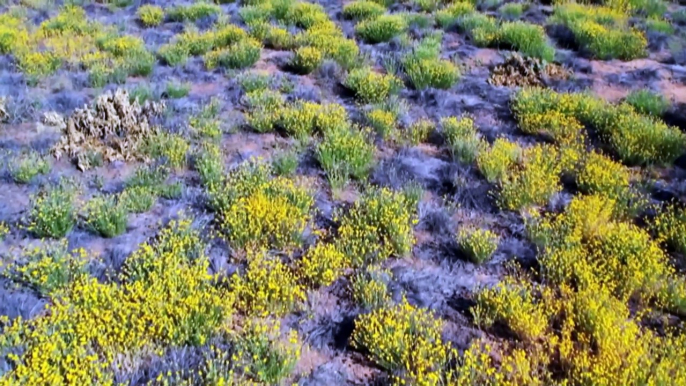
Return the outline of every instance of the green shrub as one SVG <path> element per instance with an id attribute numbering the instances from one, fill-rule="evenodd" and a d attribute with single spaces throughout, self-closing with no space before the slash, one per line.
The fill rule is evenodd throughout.
<path id="1" fill-rule="evenodd" d="M 356 34 L 362 38 L 367 43 L 373 44 L 388 41 L 399 34 L 407 28 L 406 22 L 401 15 L 382 15 L 376 18 L 362 21 L 355 27 Z"/>
<path id="2" fill-rule="evenodd" d="M 219 186 L 223 181 L 225 170 L 223 156 L 221 150 L 217 145 L 211 144 L 204 144 L 199 154 L 195 158 L 194 166 L 199 175 L 201 184 L 204 186 L 209 186 L 214 185 Z"/>
<path id="3" fill-rule="evenodd" d="M 308 29 L 316 25 L 330 21 L 324 9 L 320 4 L 305 2 L 297 2 L 290 6 L 285 16 L 285 20 L 288 24 L 297 26 L 306 29 Z"/>
<path id="4" fill-rule="evenodd" d="M 635 30 L 625 30 L 606 27 L 591 21 L 580 21 L 572 24 L 571 29 L 579 45 L 588 50 L 593 57 L 604 60 L 616 58 L 622 60 L 630 60 L 643 57 L 646 55 L 647 40 L 642 32 Z"/>
<path id="5" fill-rule="evenodd" d="M 317 145 L 316 154 L 320 164 L 326 173 L 331 185 L 335 188 L 339 188 L 347 182 L 350 176 L 359 180 L 363 180 L 369 172 L 374 162 L 374 153 L 376 149 L 369 139 L 369 133 L 360 131 L 355 129 L 340 129 L 326 132 L 322 141 Z"/>
<path id="6" fill-rule="evenodd" d="M 272 82 L 272 76 L 267 72 L 250 71 L 244 73 L 239 76 L 238 81 L 241 87 L 245 93 L 249 93 L 260 90 L 265 90 L 269 88 Z"/>
<path id="7" fill-rule="evenodd" d="M 656 235 L 657 240 L 667 245 L 674 250 L 686 255 L 686 210 L 674 205 L 670 205 L 663 209 L 649 224 L 650 228 Z"/>
<path id="8" fill-rule="evenodd" d="M 253 23 L 265 22 L 269 21 L 272 15 L 272 8 L 270 3 L 266 2 L 265 3 L 253 5 L 244 6 L 240 7 L 239 11 L 239 15 L 244 22 L 248 25 L 253 25 Z"/>
<path id="9" fill-rule="evenodd" d="M 669 21 L 662 19 L 652 18 L 646 19 L 646 29 L 649 31 L 657 32 L 668 35 L 671 35 L 676 31 L 672 25 Z"/>
<path id="10" fill-rule="evenodd" d="M 241 41 L 226 48 L 212 51 L 205 55 L 204 59 L 207 69 L 213 69 L 219 66 L 231 69 L 241 69 L 253 66 L 260 58 L 261 50 L 261 44 L 256 40 L 249 38 Z"/>
<path id="11" fill-rule="evenodd" d="M 202 18 L 216 15 L 221 13 L 221 8 L 217 5 L 206 2 L 200 1 L 188 6 L 176 6 L 168 10 L 168 16 L 171 21 L 180 22 L 190 21 L 194 22 Z"/>
<path id="12" fill-rule="evenodd" d="M 468 33 L 468 34 L 477 46 L 487 46 L 496 42 L 498 37 L 498 24 L 496 19 L 477 12 L 474 12 L 460 17 L 457 21 L 460 29 Z"/>
<path id="13" fill-rule="evenodd" d="M 187 48 L 179 44 L 173 43 L 169 43 L 171 44 L 166 44 L 160 47 L 157 54 L 167 65 L 174 66 L 184 64 L 188 59 L 189 53 Z"/>
<path id="14" fill-rule="evenodd" d="M 164 158 L 170 167 L 179 168 L 185 166 L 186 162 L 187 153 L 190 147 L 189 143 L 186 139 L 179 135 L 162 132 L 148 138 L 143 147 L 143 152 L 149 156 L 155 158 Z"/>
<path id="15" fill-rule="evenodd" d="M 166 89 L 165 93 L 168 98 L 173 99 L 177 99 L 182 98 L 188 95 L 190 91 L 191 87 L 191 83 L 185 83 L 167 82 Z"/>
<path id="16" fill-rule="evenodd" d="M 391 256 L 402 257 L 410 252 L 414 243 L 413 227 L 416 222 L 415 215 L 416 208 L 412 207 L 412 203 L 403 192 L 395 192 L 385 188 L 367 190 L 347 213 L 337 213 L 333 219 L 339 222 L 337 243 L 340 251 L 344 252 L 350 260 L 350 266 L 356 267 L 383 262 Z"/>
<path id="17" fill-rule="evenodd" d="M 476 128 L 472 119 L 467 117 L 456 118 L 456 117 L 441 118 L 441 123 L 445 139 L 454 158 L 464 163 L 471 163 L 475 161 L 480 151 L 485 147 L 485 143 L 479 136 Z"/>
<path id="18" fill-rule="evenodd" d="M 329 286 L 344 273 L 347 263 L 347 257 L 332 244 L 320 243 L 309 249 L 302 259 L 298 261 L 298 271 L 311 285 L 318 286 Z"/>
<path id="19" fill-rule="evenodd" d="M 442 28 L 447 29 L 458 23 L 459 18 L 475 13 L 475 6 L 470 2 L 458 1 L 452 3 L 445 8 L 435 13 L 435 18 L 438 25 Z"/>
<path id="20" fill-rule="evenodd" d="M 320 50 L 314 47 L 301 47 L 296 50 L 293 58 L 290 64 L 292 68 L 299 72 L 301 74 L 308 74 L 318 68 L 321 64 L 323 60 L 323 56 Z"/>
<path id="21" fill-rule="evenodd" d="M 442 2 L 443 1 L 437 0 L 414 0 L 414 3 L 416 3 L 420 10 L 424 12 L 432 12 L 436 10 Z"/>
<path id="22" fill-rule="evenodd" d="M 267 47 L 278 50 L 285 50 L 294 48 L 296 45 L 295 39 L 291 33 L 287 30 L 283 28 L 272 26 L 268 30 L 264 39 L 264 42 Z"/>
<path id="23" fill-rule="evenodd" d="M 87 227 L 92 231 L 106 238 L 112 238 L 125 232 L 127 227 L 127 219 L 128 215 L 126 207 L 112 196 L 100 196 L 92 199 L 85 205 L 85 222 Z"/>
<path id="24" fill-rule="evenodd" d="M 144 166 L 137 169 L 132 176 L 128 178 L 125 184 L 126 187 L 144 187 L 149 189 L 155 191 L 162 185 L 164 184 L 170 171 L 166 168 L 161 166 Z"/>
<path id="25" fill-rule="evenodd" d="M 508 46 L 524 55 L 541 59 L 550 62 L 554 60 L 555 51 L 553 47 L 548 43 L 546 34 L 542 26 L 518 21 L 513 22 L 506 22 L 501 25 L 498 32 L 497 43 Z"/>
<path id="26" fill-rule="evenodd" d="M 396 93 L 401 85 L 400 80 L 391 74 L 382 74 L 372 71 L 369 67 L 357 69 L 350 71 L 343 84 L 354 92 L 357 98 L 364 103 L 377 103 L 382 102 L 391 95 Z"/>
<path id="27" fill-rule="evenodd" d="M 137 11 L 138 18 L 145 27 L 154 27 L 160 25 L 164 19 L 164 11 L 161 7 L 153 5 L 147 4 L 141 6 Z"/>
<path id="28" fill-rule="evenodd" d="M 157 192 L 159 188 L 152 189 L 154 188 L 143 186 L 129 186 L 119 196 L 119 202 L 128 212 L 135 213 L 144 213 L 151 209 L 157 199 Z"/>
<path id="29" fill-rule="evenodd" d="M 415 146 L 428 140 L 431 133 L 435 130 L 435 126 L 434 122 L 428 119 L 423 118 L 414 122 L 402 132 L 402 137 L 404 144 L 414 145 Z"/>
<path id="30" fill-rule="evenodd" d="M 520 3 L 508 3 L 501 6 L 498 11 L 502 17 L 510 19 L 515 19 L 520 18 L 524 10 L 524 4 Z"/>
<path id="31" fill-rule="evenodd" d="M 387 12 L 384 6 L 372 1 L 364 0 L 358 0 L 344 5 L 343 10 L 343 16 L 348 19 L 359 20 L 377 17 Z"/>
<path id="32" fill-rule="evenodd" d="M 662 116 L 670 107 L 670 101 L 662 95 L 644 89 L 642 90 L 637 90 L 633 91 L 626 97 L 625 101 L 641 114 L 656 116 Z"/>
<path id="33" fill-rule="evenodd" d="M 281 110 L 281 118 L 280 123 L 284 130 L 290 134 L 294 135 L 298 139 L 302 141 L 306 141 L 308 137 L 315 129 L 316 119 L 321 107 L 320 104 L 300 100 L 295 103 Z"/>
<path id="34" fill-rule="evenodd" d="M 451 61 L 439 59 L 423 59 L 411 54 L 403 60 L 403 66 L 405 73 L 415 89 L 420 90 L 430 87 L 441 89 L 449 89 L 457 82 L 460 76 L 460 71 Z"/>
<path id="35" fill-rule="evenodd" d="M 188 53 L 193 56 L 203 55 L 214 48 L 216 38 L 213 33 L 204 33 L 193 30 L 186 30 L 176 38 L 176 44 L 177 44 L 185 48 Z"/>
<path id="36" fill-rule="evenodd" d="M 295 149 L 289 150 L 283 150 L 276 154 L 272 160 L 272 168 L 277 175 L 282 176 L 292 176 L 295 172 L 299 164 L 299 151 Z"/>
<path id="37" fill-rule="evenodd" d="M 248 38 L 248 35 L 245 30 L 236 25 L 230 24 L 226 24 L 217 29 L 214 33 L 214 44 L 215 48 L 224 48 L 240 42 Z"/>
<path id="38" fill-rule="evenodd" d="M 76 220 L 75 201 L 76 192 L 75 188 L 64 182 L 57 186 L 43 190 L 31 198 L 31 206 L 29 214 L 29 221 L 28 230 L 37 237 L 61 238 L 67 235 L 72 229 Z"/>
<path id="39" fill-rule="evenodd" d="M 300 356 L 300 346 L 297 332 L 292 329 L 288 335 L 281 333 L 280 322 L 260 319 L 248 321 L 237 344 L 237 352 L 243 353 L 248 364 L 244 369 L 262 384 L 278 385 L 293 372 Z M 221 377 L 219 382 L 213 382 L 210 384 L 221 384 L 225 378 Z"/>
<path id="40" fill-rule="evenodd" d="M 12 178 L 16 182 L 22 184 L 28 183 L 35 177 L 40 174 L 48 174 L 51 168 L 51 162 L 46 158 L 34 151 L 23 154 L 13 160 L 9 167 L 9 171 Z"/>
<path id="41" fill-rule="evenodd" d="M 457 236 L 457 242 L 461 251 L 466 254 L 469 259 L 476 264 L 480 264 L 491 258 L 497 249 L 499 240 L 498 236 L 489 230 L 481 229 L 461 229 Z"/>

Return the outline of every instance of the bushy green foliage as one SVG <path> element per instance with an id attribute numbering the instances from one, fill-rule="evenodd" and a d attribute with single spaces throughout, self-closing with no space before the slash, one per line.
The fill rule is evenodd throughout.
<path id="1" fill-rule="evenodd" d="M 503 209 L 512 210 L 519 210 L 532 205 L 545 205 L 553 195 L 561 190 L 560 178 L 561 168 L 558 158 L 559 154 L 554 147 L 538 145 L 524 150 L 520 167 L 504 175 L 500 183 L 500 191 L 498 195 L 498 202 Z"/>
<path id="2" fill-rule="evenodd" d="M 459 18 L 475 13 L 475 5 L 470 2 L 460 1 L 456 1 L 449 4 L 446 8 L 442 9 L 435 13 L 435 18 L 438 25 L 443 28 L 449 28 L 458 23 Z"/>
<path id="3" fill-rule="evenodd" d="M 403 64 L 404 71 L 414 88 L 420 90 L 430 87 L 441 89 L 449 89 L 457 82 L 460 76 L 460 72 L 457 66 L 450 61 L 436 58 L 428 59 L 418 57 L 415 55 L 410 55 L 404 59 Z"/>
<path id="4" fill-rule="evenodd" d="M 382 262 L 392 256 L 403 256 L 410 252 L 414 242 L 412 227 L 416 223 L 415 214 L 416 208 L 411 207 L 411 204 L 404 193 L 392 191 L 386 188 L 368 190 L 363 195 L 346 214 L 338 213 L 334 219 L 340 223 L 337 240 L 340 250 L 347 255 L 352 266 L 355 267 Z"/>
<path id="5" fill-rule="evenodd" d="M 200 19 L 221 13 L 221 9 L 218 5 L 203 1 L 199 1 L 187 6 L 175 6 L 167 11 L 168 16 L 171 21 L 181 22 L 188 21 L 194 22 Z"/>
<path id="6" fill-rule="evenodd" d="M 228 47 L 212 51 L 204 56 L 205 64 L 208 69 L 213 69 L 219 66 L 231 69 L 241 69 L 253 66 L 259 60 L 261 52 L 261 44 L 256 40 L 248 38 L 236 43 Z"/>
<path id="7" fill-rule="evenodd" d="M 120 194 L 119 201 L 121 205 L 125 207 L 128 212 L 135 213 L 144 213 L 151 209 L 157 200 L 156 189 L 144 186 L 129 186 Z"/>
<path id="8" fill-rule="evenodd" d="M 168 98 L 173 99 L 177 99 L 182 98 L 188 95 L 190 91 L 191 87 L 189 83 L 183 83 L 167 82 L 165 93 Z"/>
<path id="9" fill-rule="evenodd" d="M 626 97 L 625 101 L 640 113 L 658 117 L 662 115 L 670 108 L 670 101 L 662 95 L 654 93 L 648 90 L 642 89 L 644 90 L 637 90 L 632 92 Z"/>
<path id="10" fill-rule="evenodd" d="M 358 0 L 344 5 L 343 10 L 343 14 L 346 18 L 355 20 L 359 20 L 377 17 L 385 13 L 386 10 L 384 6 L 375 2 L 366 0 Z"/>
<path id="11" fill-rule="evenodd" d="M 317 146 L 316 151 L 316 155 L 319 162 L 326 173 L 330 183 L 335 188 L 339 188 L 347 182 L 350 177 L 360 180 L 364 180 L 374 164 L 374 154 L 376 149 L 374 145 L 369 139 L 369 133 L 353 128 L 342 128 L 342 129 L 327 131 L 322 140 Z"/>
<path id="12" fill-rule="evenodd" d="M 140 7 L 137 11 L 138 18 L 144 26 L 149 27 L 153 27 L 157 26 L 161 24 L 164 18 L 164 11 L 161 7 L 153 5 L 145 4 Z"/>
<path id="13" fill-rule="evenodd" d="M 382 15 L 376 18 L 361 21 L 355 28 L 356 34 L 362 38 L 366 42 L 372 44 L 385 42 L 400 34 L 407 26 L 405 19 L 400 15 Z"/>
<path id="14" fill-rule="evenodd" d="M 390 303 L 390 295 L 388 289 L 388 285 L 392 278 L 392 273 L 388 270 L 382 269 L 374 264 L 366 267 L 360 272 L 356 273 L 353 278 L 351 284 L 352 296 L 355 303 L 368 310 L 373 310 L 385 306 Z"/>
<path id="15" fill-rule="evenodd" d="M 29 219 L 28 230 L 38 237 L 61 238 L 67 235 L 72 229 L 75 223 L 76 217 L 76 204 L 75 200 L 76 192 L 75 188 L 68 183 L 63 182 L 56 186 L 47 188 L 42 190 L 31 198 L 31 206 L 29 214 Z"/>
<path id="16" fill-rule="evenodd" d="M 9 167 L 9 171 L 12 178 L 15 182 L 23 184 L 29 183 L 35 176 L 42 174 L 47 174 L 51 168 L 50 160 L 33 151 L 22 154 L 13 160 Z"/>
<path id="17" fill-rule="evenodd" d="M 520 17 L 524 11 L 526 5 L 522 3 L 508 3 L 501 6 L 498 11 L 501 15 L 503 17 L 510 19 L 516 19 Z"/>
<path id="18" fill-rule="evenodd" d="M 480 151 L 476 159 L 479 170 L 489 183 L 494 183 L 500 181 L 509 171 L 512 166 L 519 162 L 521 156 L 522 150 L 517 143 L 511 142 L 502 138 L 497 138 L 490 148 Z"/>

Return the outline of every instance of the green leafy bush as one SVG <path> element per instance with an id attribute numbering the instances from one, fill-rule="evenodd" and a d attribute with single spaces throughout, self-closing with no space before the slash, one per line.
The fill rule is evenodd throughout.
<path id="1" fill-rule="evenodd" d="M 144 213 L 151 209 L 156 202 L 157 198 L 156 189 L 144 186 L 132 186 L 125 189 L 121 194 L 119 198 L 119 202 L 128 212 L 135 213 Z"/>
<path id="2" fill-rule="evenodd" d="M 475 13 L 475 6 L 470 2 L 461 1 L 451 2 L 447 7 L 436 12 L 435 17 L 437 24 L 442 28 L 446 29 L 456 25 L 461 17 Z"/>
<path id="3" fill-rule="evenodd" d="M 382 15 L 376 18 L 361 21 L 355 28 L 356 34 L 362 38 L 366 42 L 371 44 L 389 41 L 394 37 L 400 34 L 407 27 L 405 19 L 400 15 Z"/>
<path id="4" fill-rule="evenodd" d="M 554 58 L 555 50 L 547 41 L 547 36 L 542 26 L 518 21 L 513 22 L 506 22 L 501 25 L 498 32 L 497 43 L 508 46 L 524 55 L 532 57 L 539 58 L 548 62 L 552 62 Z"/>
<path id="5" fill-rule="evenodd" d="M 364 309 L 373 310 L 384 306 L 390 303 L 390 295 L 388 289 L 388 284 L 392 278 L 392 273 L 388 270 L 381 269 L 377 266 L 372 265 L 365 268 L 360 272 L 356 273 L 353 278 L 351 285 L 353 299 L 355 303 L 361 305 Z"/>
<path id="6" fill-rule="evenodd" d="M 188 21 L 194 22 L 202 18 L 216 15 L 221 13 L 221 9 L 218 5 L 202 1 L 200 1 L 188 6 L 176 6 L 168 10 L 168 16 L 171 21 L 181 22 Z"/>
<path id="7" fill-rule="evenodd" d="M 554 147 L 537 145 L 524 151 L 521 167 L 503 176 L 500 183 L 500 191 L 498 195 L 498 203 L 503 209 L 512 210 L 519 210 L 532 205 L 544 205 L 555 194 L 561 190 L 560 178 L 561 168 L 558 159 L 559 153 Z"/>

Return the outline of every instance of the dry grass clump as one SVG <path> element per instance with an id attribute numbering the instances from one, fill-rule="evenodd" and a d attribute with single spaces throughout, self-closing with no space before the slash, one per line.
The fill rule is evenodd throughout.
<path id="1" fill-rule="evenodd" d="M 565 79 L 571 74 L 560 66 L 553 63 L 543 63 L 540 59 L 532 57 L 523 57 L 516 52 L 506 59 L 505 63 L 496 66 L 493 70 L 491 76 L 488 80 L 490 84 L 509 87 L 518 86 L 543 86 L 549 80 Z"/>
<path id="2" fill-rule="evenodd" d="M 64 134 L 52 151 L 57 159 L 65 156 L 74 161 L 80 170 L 86 170 L 90 168 L 94 157 L 100 158 L 106 162 L 117 160 L 123 160 L 128 161 L 142 158 L 141 147 L 145 141 L 155 134 L 157 129 L 151 126 L 150 120 L 156 115 L 162 112 L 165 107 L 163 103 L 146 101 L 142 106 L 135 100 L 132 104 L 127 93 L 124 89 L 118 89 L 114 93 L 108 92 L 100 96 L 96 101 L 93 110 L 87 107 L 76 109 L 68 119 Z"/>

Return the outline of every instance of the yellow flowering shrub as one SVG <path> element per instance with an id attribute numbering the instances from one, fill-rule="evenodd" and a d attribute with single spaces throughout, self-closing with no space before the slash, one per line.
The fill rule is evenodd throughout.
<path id="1" fill-rule="evenodd" d="M 485 143 L 480 137 L 472 119 L 468 117 L 449 117 L 442 118 L 440 123 L 443 128 L 443 134 L 453 157 L 464 163 L 472 163 L 476 158 L 480 151 L 485 147 Z"/>
<path id="2" fill-rule="evenodd" d="M 656 235 L 658 240 L 665 243 L 671 248 L 681 253 L 686 253 L 686 210 L 675 205 L 670 205 L 662 210 L 649 224 L 651 229 Z"/>
<path id="3" fill-rule="evenodd" d="M 613 199 L 618 200 L 624 197 L 629 187 L 630 179 L 630 172 L 626 167 L 597 152 L 589 152 L 581 168 L 576 177 L 577 184 L 583 192 L 591 194 L 602 194 Z"/>
<path id="4" fill-rule="evenodd" d="M 441 337 L 442 329 L 442 322 L 434 316 L 432 312 L 412 306 L 405 299 L 398 305 L 379 308 L 370 313 L 359 316 L 352 334 L 352 342 L 355 347 L 364 349 L 369 352 L 372 360 L 381 367 L 393 373 L 393 377 L 397 384 L 428 385 L 440 385 L 442 380 L 440 371 L 447 361 L 451 350 L 448 344 L 444 343 Z"/>
<path id="5" fill-rule="evenodd" d="M 352 265 L 356 267 L 372 263 L 381 262 L 391 256 L 402 256 L 409 253 L 414 243 L 413 226 L 416 222 L 415 215 L 415 208 L 410 207 L 408 198 L 402 193 L 392 191 L 386 188 L 382 188 L 365 192 L 346 214 L 338 213 L 334 219 L 340 223 L 338 230 L 338 244 L 341 249 L 348 257 Z"/>
<path id="6" fill-rule="evenodd" d="M 499 240 L 498 236 L 489 230 L 481 229 L 461 229 L 458 233 L 456 238 L 461 251 L 466 254 L 469 259 L 475 263 L 479 264 L 484 262 L 490 258 L 497 249 Z"/>
<path id="7" fill-rule="evenodd" d="M 497 138 L 494 142 L 492 146 L 479 152 L 476 159 L 478 169 L 488 182 L 494 183 L 501 180 L 512 167 L 520 161 L 522 150 L 517 143 L 509 141 L 503 138 Z"/>
<path id="8" fill-rule="evenodd" d="M 302 259 L 298 261 L 298 270 L 300 275 L 311 284 L 317 286 L 327 286 L 333 283 L 338 277 L 342 275 L 348 264 L 348 260 L 345 254 L 339 251 L 335 244 L 319 243 L 313 247 L 310 248 Z"/>
<path id="9" fill-rule="evenodd" d="M 431 134 L 435 129 L 435 123 L 428 119 L 419 119 L 411 124 L 409 127 L 405 128 L 401 134 L 402 139 L 404 143 L 411 145 L 417 145 L 421 143 L 426 142 Z"/>
<path id="10" fill-rule="evenodd" d="M 157 26 L 163 22 L 164 16 L 164 11 L 161 7 L 149 4 L 145 4 L 138 8 L 137 13 L 138 18 L 145 27 L 153 27 Z"/>
<path id="11" fill-rule="evenodd" d="M 485 288 L 477 292 L 475 300 L 477 304 L 473 311 L 475 318 L 482 324 L 487 327 L 496 322 L 505 323 L 519 339 L 531 341 L 543 336 L 548 328 L 548 319 L 551 315 L 552 305 L 548 304 L 549 309 L 539 306 L 532 287 L 525 283 L 508 279 L 491 288 Z M 548 291 L 545 287 L 542 291 Z"/>
<path id="12" fill-rule="evenodd" d="M 279 27 L 271 26 L 268 30 L 264 39 L 264 43 L 267 47 L 278 50 L 283 50 L 290 49 L 295 47 L 295 39 L 291 33 L 287 30 Z"/>
<path id="13" fill-rule="evenodd" d="M 279 321 L 254 319 L 248 319 L 245 324 L 238 340 L 238 351 L 243 354 L 245 363 L 244 369 L 257 383 L 277 385 L 292 372 L 300 357 L 301 352 L 298 334 L 295 330 L 291 330 L 287 333 L 283 332 Z"/>
<path id="14" fill-rule="evenodd" d="M 392 273 L 388 270 L 372 265 L 374 266 L 368 266 L 361 271 L 355 274 L 352 279 L 351 284 L 352 297 L 356 304 L 360 305 L 366 309 L 375 309 L 390 304 L 390 295 L 388 291 L 388 284 L 392 278 Z"/>
<path id="15" fill-rule="evenodd" d="M 300 286 L 294 273 L 280 261 L 278 256 L 271 256 L 267 253 L 256 251 L 248 251 L 247 257 L 248 265 L 244 275 L 234 274 L 231 279 L 231 286 L 237 298 L 237 306 L 245 312 L 251 315 L 264 316 L 270 315 L 282 316 L 298 309 L 299 305 L 305 298 L 304 290 Z"/>
<path id="16" fill-rule="evenodd" d="M 358 68 L 349 72 L 343 84 L 353 91 L 358 99 L 364 103 L 381 103 L 391 95 L 396 93 L 402 82 L 392 74 L 381 74 L 373 71 L 369 68 Z"/>
<path id="17" fill-rule="evenodd" d="M 283 177 L 269 178 L 271 171 L 267 164 L 251 160 L 232 172 L 221 186 L 210 189 L 211 206 L 216 210 L 219 217 L 219 225 L 228 242 L 235 248 L 243 249 L 247 247 L 271 247 L 281 249 L 287 249 L 299 246 L 302 241 L 301 236 L 310 219 L 310 210 L 313 204 L 313 199 L 306 188 L 298 185 L 293 181 Z"/>
<path id="18" fill-rule="evenodd" d="M 207 273 L 209 264 L 198 234 L 187 219 L 173 223 L 161 232 L 156 243 L 143 245 L 127 259 L 125 266 L 116 283 L 102 283 L 86 275 L 76 275 L 59 296 L 52 299 L 48 312 L 30 320 L 16 319 L 7 324 L 0 335 L 0 351 L 22 346 L 21 354 L 9 356 L 14 366 L 0 378 L 0 385 L 30 384 L 34 385 L 71 383 L 89 385 L 113 385 L 114 377 L 112 365 L 121 353 L 162 345 L 204 344 L 210 336 L 214 335 L 230 316 L 233 309 L 231 294 L 215 286 L 216 279 Z"/>
<path id="19" fill-rule="evenodd" d="M 366 118 L 369 124 L 376 132 L 380 134 L 382 138 L 387 139 L 395 132 L 396 120 L 396 116 L 392 112 L 384 110 L 380 108 L 376 108 L 371 110 L 366 113 Z"/>
<path id="20" fill-rule="evenodd" d="M 295 50 L 293 58 L 290 65 L 301 74 L 308 74 L 318 68 L 321 64 L 323 60 L 323 54 L 319 49 L 309 46 L 301 47 Z"/>
<path id="21" fill-rule="evenodd" d="M 545 205 L 553 195 L 561 190 L 559 178 L 561 167 L 558 161 L 559 153 L 554 147 L 538 145 L 524 150 L 520 167 L 510 173 L 503 176 L 501 181 L 497 199 L 501 208 L 509 210 L 518 210 L 533 205 Z"/>
<path id="22" fill-rule="evenodd" d="M 314 131 L 317 117 L 321 108 L 319 104 L 313 102 L 299 101 L 291 105 L 286 107 L 281 110 L 281 116 L 280 123 L 286 132 L 293 135 L 297 138 L 302 140 L 307 139 L 310 134 Z"/>
<path id="23" fill-rule="evenodd" d="M 0 222 L 0 241 L 2 241 L 5 237 L 8 233 L 9 235 L 10 230 L 9 226 L 4 222 Z"/>
<path id="24" fill-rule="evenodd" d="M 82 249 L 68 251 L 66 240 L 52 244 L 48 244 L 23 251 L 20 258 L 14 261 L 7 269 L 2 271 L 2 275 L 17 283 L 21 283 L 45 296 L 57 295 L 67 289 L 72 282 L 78 277 L 86 274 L 86 251 Z"/>

